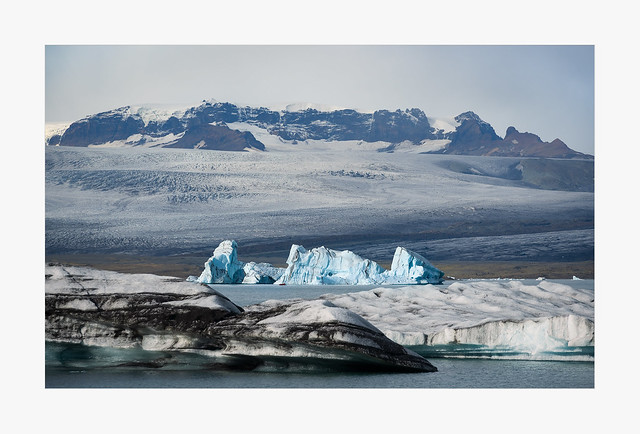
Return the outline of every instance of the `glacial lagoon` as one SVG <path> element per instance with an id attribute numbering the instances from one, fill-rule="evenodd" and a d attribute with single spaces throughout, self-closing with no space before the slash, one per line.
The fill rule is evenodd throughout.
<path id="1" fill-rule="evenodd" d="M 224 371 L 208 369 L 205 357 L 193 354 L 179 355 L 128 349 L 94 348 L 47 342 L 46 346 L 45 367 L 45 387 L 50 388 L 283 388 L 432 388 L 450 389 L 471 388 L 594 388 L 594 362 L 579 360 L 520 360 L 513 354 L 478 355 L 478 358 L 434 357 L 432 353 L 427 358 L 439 369 L 436 373 L 336 372 L 319 368 L 309 369 L 303 367 L 283 369 L 277 367 L 247 371 Z M 314 299 L 327 294 L 341 294 L 370 290 L 376 286 L 252 285 L 213 285 L 215 289 L 223 293 L 239 305 L 245 306 L 273 299 Z M 557 283 L 593 289 L 593 280 L 553 280 Z M 175 357 L 177 362 L 156 367 L 153 361 L 165 357 Z M 585 352 L 593 359 L 593 348 L 575 350 Z M 536 285 L 536 280 L 522 280 L 523 285 Z M 409 347 L 421 354 L 425 348 Z M 445 281 L 444 288 L 456 281 Z"/>

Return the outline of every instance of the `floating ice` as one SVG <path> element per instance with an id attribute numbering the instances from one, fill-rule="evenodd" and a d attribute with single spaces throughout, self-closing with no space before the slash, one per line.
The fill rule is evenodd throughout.
<path id="1" fill-rule="evenodd" d="M 378 284 L 383 282 L 382 276 L 385 270 L 375 262 L 364 258 L 348 250 L 340 251 L 329 249 L 323 246 L 308 251 L 302 246 L 293 244 L 287 261 L 288 267 L 276 283 L 281 284 L 324 284 L 357 285 Z"/>
<path id="2" fill-rule="evenodd" d="M 245 273 L 245 276 L 241 283 L 248 284 L 272 284 L 284 273 L 284 269 L 276 267 L 268 263 L 263 263 L 249 262 L 244 264 L 243 269 Z"/>
<path id="3" fill-rule="evenodd" d="M 385 270 L 375 262 L 364 258 L 348 250 L 340 251 L 329 249 L 324 246 L 307 251 L 304 247 L 293 244 L 287 261 L 288 267 L 276 283 L 293 284 L 329 284 L 352 285 L 389 284 L 412 284 L 441 283 L 444 273 L 433 266 L 423 257 L 402 247 L 397 247 L 392 263 L 392 267 L 390 271 Z"/>
<path id="4" fill-rule="evenodd" d="M 412 284 L 441 283 L 444 273 L 430 264 L 428 260 L 416 253 L 410 251 L 402 247 L 397 247 L 394 255 L 390 272 L 385 272 L 385 283 L 398 284 Z"/>
<path id="5" fill-rule="evenodd" d="M 282 275 L 283 270 L 266 263 L 260 263 L 250 262 L 246 264 L 238 260 L 237 248 L 237 244 L 235 240 L 225 240 L 214 250 L 213 254 L 204 265 L 204 270 L 198 278 L 194 276 L 189 276 L 186 280 L 207 284 L 215 284 L 266 283 L 272 284 Z"/>
<path id="6" fill-rule="evenodd" d="M 358 314 L 382 331 L 392 340 L 402 345 L 435 346 L 448 346 L 448 351 L 453 352 L 458 356 L 469 356 L 469 351 L 477 354 L 480 347 L 488 357 L 503 356 L 532 359 L 593 360 L 594 332 L 594 289 L 586 289 L 544 280 L 529 284 L 519 281 L 505 280 L 501 281 L 475 281 L 455 282 L 446 287 L 429 285 L 394 288 L 377 288 L 372 290 L 346 294 L 325 295 L 321 297 Z M 463 349 L 464 345 L 475 347 Z"/>
<path id="7" fill-rule="evenodd" d="M 239 369 L 252 369 L 264 365 L 274 365 L 279 369 L 298 364 L 305 369 L 312 367 L 339 369 L 379 369 L 395 371 L 432 372 L 438 370 L 424 358 L 388 339 L 384 334 L 358 315 L 326 300 L 267 301 L 244 310 L 208 286 L 166 277 L 108 272 L 82 267 L 47 266 L 45 273 L 45 339 L 53 342 L 124 348 L 137 348 L 150 351 L 175 351 L 194 352 L 211 356 L 211 362 Z M 218 259 L 233 257 L 231 243 L 221 246 Z M 169 357 L 160 364 L 172 363 Z M 235 265 L 233 260 L 224 265 Z"/>
<path id="8" fill-rule="evenodd" d="M 375 262 L 364 258 L 348 250 L 340 251 L 329 249 L 323 246 L 307 251 L 303 246 L 292 244 L 287 262 L 288 266 L 286 269 L 275 267 L 271 264 L 251 262 L 245 263 L 238 260 L 237 243 L 233 240 L 222 241 L 204 265 L 204 269 L 199 277 L 189 276 L 187 280 L 207 284 L 280 284 L 351 285 L 392 284 L 414 284 L 441 283 L 444 273 L 433 266 L 423 257 L 402 247 L 397 248 L 393 258 L 391 270 L 387 271 Z"/>

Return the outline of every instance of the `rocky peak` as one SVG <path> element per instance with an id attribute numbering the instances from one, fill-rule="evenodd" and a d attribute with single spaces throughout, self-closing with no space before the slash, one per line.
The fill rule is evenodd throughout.
<path id="1" fill-rule="evenodd" d="M 264 149 L 263 145 L 248 134 L 232 133 L 225 129 L 226 124 L 241 122 L 259 127 L 285 140 L 295 141 L 306 140 L 388 142 L 392 145 L 405 142 L 418 144 L 427 140 L 440 139 L 451 140 L 446 146 L 433 152 L 467 155 L 532 156 L 564 158 L 589 157 L 571 150 L 559 138 L 547 144 L 534 134 L 520 132 L 513 126 L 508 127 L 504 140 L 497 135 L 493 127 L 472 111 L 464 112 L 455 117 L 449 130 L 435 129 L 422 109 L 378 110 L 372 113 L 362 113 L 352 109 L 333 108 L 324 110 L 308 104 L 296 106 L 297 110 L 278 111 L 262 107 L 240 107 L 231 103 L 204 99 L 200 105 L 175 111 L 125 106 L 84 118 L 70 125 L 65 132 L 49 138 L 48 143 L 70 146 L 84 146 L 120 141 L 124 142 L 133 136 L 129 144 L 139 144 L 157 142 L 163 146 L 196 147 L 206 149 L 243 150 L 247 148 Z M 438 126 L 438 119 L 432 119 L 433 124 Z"/>
<path id="2" fill-rule="evenodd" d="M 460 123 L 462 123 L 466 121 L 470 121 L 483 124 L 487 123 L 481 119 L 475 112 L 471 111 L 467 111 L 467 112 L 462 113 L 455 117 L 455 120 Z"/>
<path id="3" fill-rule="evenodd" d="M 449 135 L 451 141 L 444 151 L 446 153 L 468 155 L 482 155 L 489 149 L 493 148 L 495 143 L 502 140 L 495 132 L 492 126 L 488 123 L 482 120 L 478 115 L 470 110 L 455 117 L 455 120 L 460 123 L 454 132 Z"/>
<path id="4" fill-rule="evenodd" d="M 504 140 L 496 155 L 513 156 L 535 156 L 555 158 L 589 158 L 590 156 L 574 151 L 567 146 L 564 142 L 557 138 L 551 142 L 544 142 L 538 135 L 527 132 L 520 132 L 515 127 L 511 126 L 507 128 Z"/>
<path id="5" fill-rule="evenodd" d="M 505 138 L 505 139 L 511 135 L 520 133 L 519 132 L 515 127 L 511 126 L 509 126 L 506 131 Z"/>

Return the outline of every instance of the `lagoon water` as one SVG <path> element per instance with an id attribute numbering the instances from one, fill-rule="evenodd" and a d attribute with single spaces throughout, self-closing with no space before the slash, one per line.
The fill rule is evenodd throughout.
<path id="1" fill-rule="evenodd" d="M 207 369 L 202 356 L 190 355 L 180 357 L 179 363 L 165 365 L 161 368 L 153 367 L 153 361 L 160 357 L 175 357 L 175 355 L 144 352 L 140 350 L 102 349 L 46 343 L 45 362 L 45 387 L 50 388 L 452 388 L 594 388 L 594 362 L 438 358 L 427 357 L 439 370 L 434 373 L 376 373 L 287 370 L 225 371 Z M 214 285 L 215 289 L 226 295 L 237 304 L 245 306 L 270 299 L 284 299 L 297 298 L 312 299 L 327 293 L 345 293 L 371 289 L 373 287 L 332 286 L 219 285 Z M 579 281 L 583 285 L 594 286 L 592 281 Z M 135 364 L 122 364 L 128 360 L 136 360 Z M 575 282 L 560 280 L 561 283 L 570 284 Z"/>
<path id="2" fill-rule="evenodd" d="M 86 369 L 46 366 L 45 387 L 50 388 L 453 388 L 594 388 L 594 363 L 583 362 L 461 359 L 430 358 L 439 371 L 434 373 L 351 373 L 317 372 L 233 372 L 201 370 L 184 370 L 137 368 L 104 368 Z"/>

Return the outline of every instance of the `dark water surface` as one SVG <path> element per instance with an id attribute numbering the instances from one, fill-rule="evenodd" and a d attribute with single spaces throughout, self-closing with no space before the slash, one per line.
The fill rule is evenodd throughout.
<path id="1" fill-rule="evenodd" d="M 81 369 L 47 366 L 44 385 L 48 388 L 453 388 L 594 388 L 594 364 L 586 362 L 528 361 L 514 360 L 448 359 L 429 359 L 439 370 L 434 373 L 348 373 L 326 372 L 243 372 L 213 371 L 204 369 L 184 370 L 141 368 L 105 368 Z"/>

